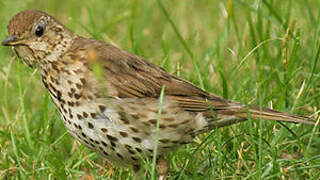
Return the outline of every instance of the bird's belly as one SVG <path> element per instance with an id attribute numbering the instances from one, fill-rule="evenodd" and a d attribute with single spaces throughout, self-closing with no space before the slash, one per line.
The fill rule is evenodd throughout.
<path id="1" fill-rule="evenodd" d="M 156 135 L 157 128 L 150 125 L 154 125 L 152 123 L 148 125 L 140 122 L 142 120 L 136 120 L 137 122 L 131 120 L 127 121 L 122 119 L 124 115 L 112 109 L 106 108 L 104 113 L 97 115 L 93 119 L 90 114 L 86 118 L 82 115 L 80 120 L 77 115 L 73 115 L 71 120 L 68 113 L 62 112 L 62 118 L 64 119 L 64 123 L 68 131 L 81 142 L 90 148 L 102 154 L 113 164 L 122 166 L 135 165 L 139 165 L 141 161 L 141 158 L 152 158 L 154 153 L 155 143 L 157 143 L 158 155 L 163 155 L 172 150 L 178 147 L 182 144 L 188 143 L 192 140 L 192 136 L 183 135 L 176 131 L 176 128 L 163 128 L 163 126 L 158 128 L 158 136 Z M 129 120 L 130 116 L 125 115 Z"/>
<path id="2" fill-rule="evenodd" d="M 193 120 L 195 116 L 185 112 L 178 112 L 181 114 L 176 114 L 176 109 L 165 106 L 157 129 L 158 110 L 156 104 L 149 103 L 148 108 L 153 107 L 153 109 L 148 110 L 146 114 L 141 114 L 140 109 L 132 107 L 133 101 L 128 101 L 105 100 L 95 102 L 83 103 L 79 106 L 67 107 L 62 108 L 58 106 L 60 112 L 67 130 L 75 137 L 84 144 L 90 148 L 104 155 L 111 163 L 123 166 L 134 165 L 139 165 L 142 157 L 152 158 L 156 144 L 157 146 L 157 156 L 164 155 L 168 152 L 184 144 L 191 142 L 193 137 L 190 134 L 191 130 L 195 130 L 195 125 Z M 137 104 L 137 107 L 143 107 L 141 104 Z M 58 104 L 57 99 L 54 99 L 55 103 Z M 135 103 L 140 103 L 136 100 Z"/>

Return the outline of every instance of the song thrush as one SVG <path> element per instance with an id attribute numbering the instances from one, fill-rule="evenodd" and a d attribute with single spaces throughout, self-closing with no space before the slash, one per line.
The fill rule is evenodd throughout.
<path id="1" fill-rule="evenodd" d="M 183 144 L 191 142 L 194 137 L 200 133 L 246 120 L 249 115 L 255 119 L 264 119 L 309 124 L 315 124 L 306 118 L 286 113 L 279 112 L 269 109 L 261 109 L 253 107 L 247 107 L 237 102 L 230 101 L 200 89 L 189 82 L 170 74 L 163 69 L 133 54 L 98 40 L 85 38 L 75 34 L 51 16 L 41 11 L 27 10 L 17 14 L 11 19 L 7 28 L 9 37 L 2 42 L 3 46 L 12 46 L 15 53 L 24 63 L 33 68 L 37 68 L 41 75 L 44 86 L 48 89 L 53 101 L 60 112 L 66 128 L 71 134 L 88 147 L 101 153 L 112 163 L 127 166 L 133 165 L 137 170 L 141 162 L 139 152 L 147 157 L 152 157 L 155 145 L 158 142 L 158 154 L 161 173 L 166 175 L 168 166 L 160 157 Z M 162 87 L 164 87 L 163 105 L 159 108 L 160 95 Z M 162 110 L 160 116 L 157 115 L 160 108 Z M 100 74 L 94 72 L 98 67 Z M 157 120 L 159 122 L 157 131 Z M 156 135 L 158 131 L 158 140 Z"/>

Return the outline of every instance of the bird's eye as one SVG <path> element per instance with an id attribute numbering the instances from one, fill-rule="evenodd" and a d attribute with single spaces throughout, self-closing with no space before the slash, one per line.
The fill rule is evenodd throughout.
<path id="1" fill-rule="evenodd" d="M 44 31 L 44 27 L 42 25 L 38 25 L 35 30 L 35 32 L 36 36 L 41 37 L 43 35 Z"/>

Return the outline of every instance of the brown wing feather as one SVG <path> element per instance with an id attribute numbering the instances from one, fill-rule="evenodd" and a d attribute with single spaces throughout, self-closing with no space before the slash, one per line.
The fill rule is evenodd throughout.
<path id="1" fill-rule="evenodd" d="M 91 41 L 90 43 L 82 43 L 94 45 L 90 48 L 95 50 L 98 55 L 98 58 L 105 70 L 105 77 L 117 90 L 119 98 L 126 98 L 159 97 L 163 85 L 165 85 L 165 95 L 169 96 L 178 101 L 182 108 L 189 111 L 203 111 L 208 110 L 208 100 L 215 102 L 211 104 L 226 104 L 227 101 L 220 97 L 208 93 L 188 82 L 175 76 L 170 74 L 160 67 L 150 63 L 142 58 L 113 46 L 96 40 L 93 41 L 86 39 L 81 39 L 84 41 Z"/>

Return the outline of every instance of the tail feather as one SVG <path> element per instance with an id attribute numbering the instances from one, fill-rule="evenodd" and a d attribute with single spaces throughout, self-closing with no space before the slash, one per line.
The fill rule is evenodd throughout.
<path id="1" fill-rule="evenodd" d="M 239 118 L 239 120 L 235 120 L 231 119 L 230 118 L 229 123 L 223 121 L 220 121 L 227 125 L 236 123 L 248 119 L 249 117 L 252 119 L 260 119 L 271 120 L 288 122 L 305 124 L 314 125 L 315 125 L 315 122 L 311 121 L 311 119 L 307 117 L 300 116 L 288 113 L 281 112 L 277 111 L 267 108 L 261 108 L 253 107 L 249 106 L 248 108 L 245 106 L 237 103 L 233 103 L 225 106 L 221 106 L 216 108 L 216 112 L 219 114 L 224 115 L 233 115 Z"/>
<path id="2" fill-rule="evenodd" d="M 273 120 L 280 121 L 297 123 L 306 124 L 315 125 L 315 123 L 309 120 L 311 120 L 311 119 L 307 117 L 299 116 L 293 114 L 275 111 L 275 110 L 264 108 L 260 110 L 256 108 L 250 108 L 249 110 L 252 118 L 256 119 L 260 118 L 268 120 Z"/>

